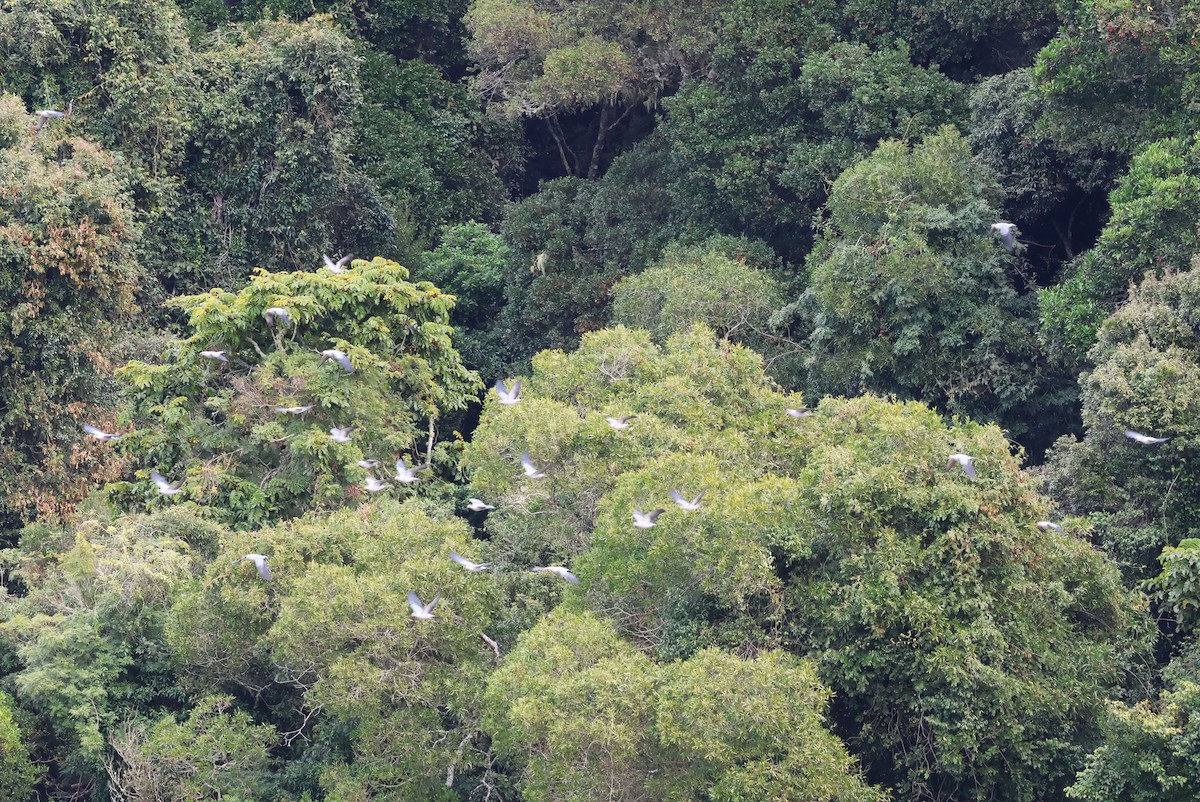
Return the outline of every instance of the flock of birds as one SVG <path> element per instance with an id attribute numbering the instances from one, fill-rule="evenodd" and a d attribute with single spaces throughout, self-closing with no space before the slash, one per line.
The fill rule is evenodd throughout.
<path id="1" fill-rule="evenodd" d="M 401 456 L 395 463 L 395 481 L 406 486 L 420 481 L 419 473 L 431 467 L 430 462 L 409 466 Z M 410 591 L 407 598 L 411 608 L 411 618 L 428 621 L 441 598 L 440 592 L 428 603 L 423 602 L 415 591 Z M 510 388 L 502 379 L 495 383 L 498 404 L 512 406 L 520 402 L 522 383 L 518 378 Z M 170 497 L 181 492 L 184 480 L 170 481 L 155 469 L 149 475 L 159 494 Z M 321 365 L 329 361 L 335 362 L 347 375 L 356 371 L 346 352 L 331 348 L 319 352 Z M 682 511 L 691 512 L 699 510 L 706 490 L 690 498 L 677 489 L 671 489 L 669 496 Z M 963 453 L 949 454 L 946 470 L 958 466 L 971 481 L 977 478 L 973 457 Z M 635 508 L 632 513 L 633 526 L 639 529 L 652 529 L 665 508 L 657 508 L 646 512 Z M 271 329 L 292 324 L 286 307 L 269 307 L 262 312 L 266 323 Z M 251 561 L 264 581 L 272 581 L 272 575 L 266 555 L 251 553 L 233 562 Z M 532 572 L 552 574 L 577 585 L 580 580 L 565 565 L 533 566 Z M 1015 224 L 994 223 L 990 228 L 999 234 L 1004 247 L 1011 252 L 1015 252 Z M 547 476 L 527 451 L 522 453 L 520 461 L 525 478 L 540 479 Z M 488 571 L 491 563 L 476 563 L 451 550 L 450 559 L 470 573 Z M 1127 429 L 1124 436 L 1141 445 L 1154 445 L 1166 442 L 1171 438 L 1151 436 Z M 107 432 L 85 423 L 82 428 L 86 434 L 101 442 L 109 442 L 121 437 L 121 433 Z M 353 254 L 334 260 L 323 254 L 324 267 L 332 273 L 343 273 Z M 365 480 L 365 490 L 373 494 L 392 487 L 391 483 L 369 474 Z M 607 425 L 617 431 L 628 429 L 636 414 L 617 417 L 605 417 Z M 332 427 L 329 432 L 330 439 L 338 443 L 351 442 L 351 428 Z M 275 413 L 301 415 L 312 409 L 314 405 L 274 406 Z M 225 350 L 202 350 L 198 356 L 227 364 L 229 360 Z M 478 498 L 470 498 L 467 509 L 473 512 L 487 512 L 497 508 Z M 813 417 L 818 413 L 812 408 L 786 408 L 786 415 L 797 419 Z M 65 116 L 62 112 L 43 110 L 38 112 L 38 131 L 50 118 Z M 376 459 L 362 459 L 355 464 L 363 470 L 374 470 L 382 464 Z M 1035 524 L 1042 531 L 1064 531 L 1058 523 L 1044 520 Z M 495 642 L 483 634 L 483 639 L 499 652 Z"/>

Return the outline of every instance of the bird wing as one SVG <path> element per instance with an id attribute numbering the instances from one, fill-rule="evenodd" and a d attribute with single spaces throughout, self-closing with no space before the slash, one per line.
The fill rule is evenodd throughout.
<path id="1" fill-rule="evenodd" d="M 661 508 L 658 508 L 646 514 L 646 518 L 648 518 L 651 522 L 655 521 L 658 516 L 662 514 L 665 510 Z"/>
<path id="2" fill-rule="evenodd" d="M 579 584 L 579 580 L 572 572 L 565 568 L 561 567 L 556 572 L 563 578 L 573 584 Z"/>
<path id="3" fill-rule="evenodd" d="M 159 489 L 164 490 L 174 489 L 171 484 L 166 478 L 156 471 L 150 471 L 150 477 L 153 482 Z"/>
<path id="4" fill-rule="evenodd" d="M 354 368 L 350 360 L 347 355 L 339 351 L 338 353 L 334 358 L 341 367 L 347 372 L 354 372 Z"/>
<path id="5" fill-rule="evenodd" d="M 476 567 L 476 564 L 460 555 L 456 552 L 452 550 L 450 553 L 451 560 L 469 570 L 471 570 Z"/>
<path id="6" fill-rule="evenodd" d="M 440 593 L 435 595 L 435 596 L 431 602 L 430 602 L 423 608 L 426 613 L 430 613 L 436 606 L 440 600 Z"/>
<path id="7" fill-rule="evenodd" d="M 968 458 L 961 463 L 963 469 L 969 478 L 973 479 L 978 478 L 972 460 Z"/>
<path id="8" fill-rule="evenodd" d="M 706 492 L 706 489 L 703 489 L 692 501 L 692 505 L 699 505 L 704 496 Z"/>
<path id="9" fill-rule="evenodd" d="M 106 436 L 107 433 L 88 424 L 84 424 L 82 428 L 84 432 L 95 437 L 101 437 Z"/>
<path id="10" fill-rule="evenodd" d="M 422 613 L 426 612 L 426 609 L 418 595 L 413 590 L 408 593 L 407 599 L 412 609 L 413 613 Z"/>
<path id="11" fill-rule="evenodd" d="M 684 505 L 688 503 L 687 501 L 678 490 L 673 489 L 669 491 L 669 495 L 677 504 Z"/>
<path id="12" fill-rule="evenodd" d="M 505 398 L 509 397 L 509 391 L 503 380 L 497 379 L 495 386 L 498 396 Z"/>
<path id="13" fill-rule="evenodd" d="M 521 459 L 521 464 L 528 472 L 538 472 L 537 466 L 533 463 L 529 452 L 523 452 Z"/>
<path id="14" fill-rule="evenodd" d="M 342 257 L 336 262 L 335 266 L 339 268 L 344 268 L 344 266 L 354 258 L 354 254 L 347 254 Z"/>
<path id="15" fill-rule="evenodd" d="M 265 557 L 260 557 L 254 560 L 255 565 L 264 581 L 269 581 L 273 578 Z"/>

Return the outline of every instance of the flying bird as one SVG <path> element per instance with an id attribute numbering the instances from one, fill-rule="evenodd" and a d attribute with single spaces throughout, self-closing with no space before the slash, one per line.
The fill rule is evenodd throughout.
<path id="1" fill-rule="evenodd" d="M 813 409 L 805 407 L 797 409 L 787 408 L 785 413 L 794 418 L 805 418 L 814 417 L 816 413 Z"/>
<path id="2" fill-rule="evenodd" d="M 518 403 L 521 389 L 521 381 L 519 378 L 514 384 L 511 390 L 506 386 L 503 380 L 497 380 L 495 387 L 500 405 L 514 405 Z"/>
<path id="3" fill-rule="evenodd" d="M 1126 437 L 1140 444 L 1147 445 L 1165 443 L 1171 438 L 1163 436 L 1162 438 L 1149 436 L 1132 430 L 1126 430 L 1124 433 Z"/>
<path id="4" fill-rule="evenodd" d="M 356 462 L 357 466 L 364 469 L 372 469 L 379 466 L 379 461 L 374 459 L 364 459 Z"/>
<path id="5" fill-rule="evenodd" d="M 635 415 L 628 415 L 621 417 L 606 417 L 605 420 L 610 427 L 615 430 L 623 430 L 629 428 L 630 425 L 628 421 L 638 416 Z"/>
<path id="6" fill-rule="evenodd" d="M 434 618 L 431 611 L 438 603 L 440 599 L 440 593 L 434 597 L 434 599 L 427 604 L 423 604 L 416 592 L 410 591 L 407 598 L 412 610 L 412 617 L 416 619 L 426 620 Z"/>
<path id="7" fill-rule="evenodd" d="M 477 564 L 463 557 L 453 550 L 450 554 L 452 560 L 456 563 L 464 567 L 467 571 L 472 573 L 485 571 L 490 567 L 491 563 L 487 563 Z"/>
<path id="8" fill-rule="evenodd" d="M 335 262 L 327 255 L 323 255 L 324 266 L 331 272 L 337 274 L 344 273 L 346 264 L 354 258 L 352 253 L 345 255 Z"/>
<path id="9" fill-rule="evenodd" d="M 327 360 L 334 360 L 348 373 L 354 373 L 354 368 L 346 353 L 337 349 L 328 349 L 319 352 L 321 356 L 320 364 L 324 364 Z"/>
<path id="10" fill-rule="evenodd" d="M 60 118 L 66 116 L 65 112 L 51 109 L 44 109 L 35 111 L 35 115 L 38 121 L 34 129 L 35 134 L 41 130 L 50 119 L 55 118 Z"/>
<path id="11" fill-rule="evenodd" d="M 990 225 L 990 230 L 998 233 L 1003 246 L 1010 253 L 1015 253 L 1016 247 L 1015 224 L 1008 222 L 997 222 Z"/>
<path id="12" fill-rule="evenodd" d="M 278 413 L 295 414 L 297 415 L 302 414 L 312 409 L 314 405 L 306 405 L 302 406 L 296 406 L 284 407 L 280 406 L 274 407 L 274 411 Z"/>
<path id="13" fill-rule="evenodd" d="M 706 491 L 702 490 L 695 498 L 690 501 L 677 490 L 673 489 L 669 493 L 670 497 L 685 511 L 695 511 L 700 507 L 700 503 Z"/>
<path id="14" fill-rule="evenodd" d="M 391 487 L 391 484 L 378 479 L 372 476 L 368 476 L 365 480 L 367 492 L 373 493 L 381 491 Z"/>
<path id="15" fill-rule="evenodd" d="M 429 462 L 409 468 L 406 464 L 403 458 L 399 458 L 396 463 L 396 481 L 406 484 L 411 484 L 420 480 L 416 472 L 432 467 Z"/>
<path id="16" fill-rule="evenodd" d="M 633 511 L 634 525 L 636 528 L 647 529 L 656 526 L 655 519 L 666 510 L 659 508 L 646 513 L 636 509 Z"/>
<path id="17" fill-rule="evenodd" d="M 181 486 L 184 480 L 179 480 L 173 483 L 169 482 L 166 478 L 156 471 L 151 471 L 149 475 L 151 480 L 156 486 L 159 493 L 166 496 L 174 495 L 181 492 Z"/>
<path id="18" fill-rule="evenodd" d="M 975 479 L 977 475 L 974 466 L 974 458 L 965 454 L 956 453 L 950 455 L 947 468 L 952 468 L 956 463 L 960 466 L 969 478 Z"/>
<path id="19" fill-rule="evenodd" d="M 521 463 L 524 470 L 524 475 L 529 478 L 543 478 L 547 475 L 539 469 L 533 462 L 530 456 L 529 452 L 523 452 L 521 459 Z"/>
<path id="20" fill-rule="evenodd" d="M 559 566 L 547 566 L 543 567 L 535 567 L 531 569 L 534 572 L 544 572 L 556 574 L 569 582 L 573 584 L 579 584 L 579 579 L 565 567 Z"/>
<path id="21" fill-rule="evenodd" d="M 344 428 L 332 427 L 330 430 L 330 436 L 333 441 L 339 443 L 346 443 L 351 441 L 350 428 Z"/>
<path id="22" fill-rule="evenodd" d="M 273 327 L 280 323 L 287 325 L 291 322 L 290 316 L 287 310 L 281 307 L 272 307 L 264 310 L 263 315 L 268 325 Z"/>
<path id="23" fill-rule="evenodd" d="M 104 442 L 117 439 L 123 435 L 119 433 L 112 433 L 106 432 L 88 424 L 83 424 L 82 428 L 85 433 L 98 440 Z"/>
<path id="24" fill-rule="evenodd" d="M 257 569 L 261 577 L 265 581 L 270 581 L 272 577 L 270 570 L 267 564 L 267 560 L 266 556 L 259 554 L 248 554 L 243 557 L 234 561 L 235 564 L 245 560 L 249 560 L 253 562 Z"/>
<path id="25" fill-rule="evenodd" d="M 229 361 L 224 350 L 205 350 L 199 352 L 199 356 L 216 361 L 227 362 Z"/>
<path id="26" fill-rule="evenodd" d="M 496 506 L 488 504 L 477 498 L 469 498 L 469 503 L 466 509 L 476 512 L 488 510 L 494 510 Z"/>
<path id="27" fill-rule="evenodd" d="M 1037 528 L 1043 532 L 1050 531 L 1055 531 L 1061 533 L 1064 531 L 1062 526 L 1054 522 L 1042 520 L 1036 523 Z"/>

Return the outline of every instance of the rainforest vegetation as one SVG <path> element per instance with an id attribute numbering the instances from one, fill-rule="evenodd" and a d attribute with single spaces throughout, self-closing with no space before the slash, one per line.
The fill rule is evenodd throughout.
<path id="1" fill-rule="evenodd" d="M 1200 792 L 1200 0 L 278 0 L 0 0 L 0 802 L 400 802 L 1195 802 Z"/>

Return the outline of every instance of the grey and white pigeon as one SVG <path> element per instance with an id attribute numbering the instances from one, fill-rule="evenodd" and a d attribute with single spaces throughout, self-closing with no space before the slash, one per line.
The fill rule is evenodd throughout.
<path id="1" fill-rule="evenodd" d="M 543 478 L 547 475 L 539 469 L 533 462 L 530 456 L 529 452 L 523 452 L 521 459 L 521 463 L 524 470 L 524 475 L 529 478 Z"/>
<path id="2" fill-rule="evenodd" d="M 272 578 L 271 572 L 268 566 L 266 556 L 259 554 L 248 554 L 243 557 L 234 561 L 235 563 L 247 560 L 252 561 L 256 567 L 261 577 L 265 581 L 270 581 Z"/>
<path id="3" fill-rule="evenodd" d="M 289 324 L 291 321 L 289 313 L 285 308 L 279 307 L 271 307 L 264 310 L 263 315 L 268 325 L 273 327 L 279 324 Z"/>
<path id="4" fill-rule="evenodd" d="M 630 425 L 628 421 L 638 416 L 635 415 L 628 415 L 621 417 L 606 417 L 605 419 L 607 423 L 612 429 L 620 431 L 629 428 Z"/>
<path id="5" fill-rule="evenodd" d="M 477 498 L 469 498 L 467 509 L 475 512 L 479 512 L 489 510 L 494 510 L 496 507 L 485 502 Z"/>
<path id="6" fill-rule="evenodd" d="M 300 415 L 312 409 L 314 405 L 304 405 L 302 406 L 292 406 L 286 407 L 280 406 L 274 407 L 274 411 L 278 413 L 291 414 Z"/>
<path id="7" fill-rule="evenodd" d="M 814 417 L 816 413 L 813 409 L 805 407 L 797 409 L 787 408 L 785 413 L 794 418 L 805 418 Z"/>
<path id="8" fill-rule="evenodd" d="M 977 475 L 974 466 L 974 458 L 965 454 L 956 453 L 950 455 L 947 468 L 952 468 L 955 464 L 959 465 L 969 478 L 976 479 Z"/>
<path id="9" fill-rule="evenodd" d="M 1061 533 L 1064 531 L 1062 526 L 1054 522 L 1042 520 L 1036 523 L 1037 528 L 1043 532 L 1050 531 L 1055 531 Z"/>
<path id="10" fill-rule="evenodd" d="M 1016 233 L 1017 228 L 1014 223 L 1006 222 L 997 222 L 990 225 L 990 230 L 998 233 L 1003 247 L 1010 253 L 1015 253 L 1016 247 Z"/>
<path id="11" fill-rule="evenodd" d="M 1165 443 L 1171 438 L 1167 437 L 1154 437 L 1130 430 L 1126 430 L 1124 433 L 1126 437 L 1140 444 L 1147 445 Z"/>
<path id="12" fill-rule="evenodd" d="M 357 466 L 364 469 L 373 469 L 379 466 L 379 461 L 374 459 L 364 459 L 356 462 Z"/>
<path id="13" fill-rule="evenodd" d="M 672 489 L 669 494 L 679 507 L 686 511 L 694 511 L 698 509 L 706 491 L 702 490 L 695 498 L 689 500 L 681 494 L 678 490 Z"/>
<path id="14" fill-rule="evenodd" d="M 552 573 L 561 577 L 572 584 L 579 584 L 579 579 L 565 567 L 561 566 L 546 566 L 542 567 L 535 567 L 531 569 L 534 572 L 540 572 Z"/>
<path id="15" fill-rule="evenodd" d="M 635 528 L 646 529 L 652 528 L 656 525 L 655 521 L 658 516 L 662 514 L 665 510 L 659 508 L 646 513 L 636 509 L 633 512 L 634 524 Z"/>
<path id="16" fill-rule="evenodd" d="M 411 616 L 416 619 L 427 620 L 434 618 L 431 612 L 438 603 L 440 599 L 440 593 L 433 598 L 428 604 L 424 604 L 415 592 L 410 591 L 407 598 L 412 610 Z"/>
<path id="17" fill-rule="evenodd" d="M 372 476 L 369 476 L 365 478 L 366 490 L 371 493 L 375 493 L 390 488 L 391 484 L 378 479 Z"/>
<path id="18" fill-rule="evenodd" d="M 420 480 L 416 474 L 420 471 L 431 467 L 430 463 L 425 463 L 411 467 L 407 466 L 403 458 L 399 458 L 396 463 L 396 480 L 404 484 L 409 484 L 414 483 Z"/>
<path id="19" fill-rule="evenodd" d="M 224 350 L 205 350 L 199 352 L 199 356 L 216 361 L 227 362 L 229 361 Z"/>
<path id="20" fill-rule="evenodd" d="M 337 274 L 344 273 L 346 264 L 354 258 L 352 253 L 345 255 L 335 262 L 327 255 L 323 254 L 324 266 L 331 272 Z"/>
<path id="21" fill-rule="evenodd" d="M 351 441 L 350 428 L 344 428 L 332 427 L 330 430 L 330 436 L 333 441 L 337 443 L 347 443 Z"/>
<path id="22" fill-rule="evenodd" d="M 354 368 L 346 353 L 337 349 L 327 349 L 319 352 L 321 356 L 320 364 L 323 364 L 327 361 L 332 360 L 337 362 L 346 373 L 354 373 Z"/>
<path id="23" fill-rule="evenodd" d="M 503 380 L 497 380 L 495 387 L 500 405 L 515 405 L 520 401 L 521 381 L 519 378 L 510 390 L 505 384 Z"/>
<path id="24" fill-rule="evenodd" d="M 83 424 L 82 429 L 85 433 L 102 442 L 105 442 L 117 439 L 123 435 L 119 433 L 112 433 L 106 432 L 88 424 Z"/>
<path id="25" fill-rule="evenodd" d="M 490 567 L 491 563 L 487 563 L 477 564 L 463 557 L 453 550 L 450 554 L 452 560 L 456 563 L 462 566 L 469 572 L 479 572 L 486 571 Z"/>
<path id="26" fill-rule="evenodd" d="M 149 475 L 152 482 L 156 485 L 157 489 L 160 494 L 169 496 L 182 492 L 181 487 L 184 480 L 179 480 L 173 483 L 169 482 L 165 477 L 156 471 L 151 471 Z"/>

